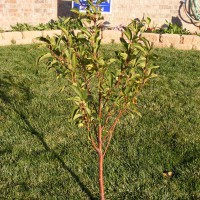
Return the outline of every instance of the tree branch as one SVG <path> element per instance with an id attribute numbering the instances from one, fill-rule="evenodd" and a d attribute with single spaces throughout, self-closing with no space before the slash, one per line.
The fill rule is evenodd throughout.
<path id="1" fill-rule="evenodd" d="M 119 113 L 114 122 L 108 131 L 108 132 L 104 138 L 103 137 L 104 142 L 108 136 L 109 136 L 109 137 L 106 147 L 104 151 L 103 157 L 105 157 L 105 155 L 107 151 L 110 144 L 113 133 L 114 130 L 118 122 L 121 117 L 126 111 L 126 109 L 122 109 L 124 110 L 119 111 Z"/>
<path id="2" fill-rule="evenodd" d="M 96 144 L 93 138 L 91 136 L 90 138 L 91 142 L 94 149 L 99 153 L 99 149 Z"/>

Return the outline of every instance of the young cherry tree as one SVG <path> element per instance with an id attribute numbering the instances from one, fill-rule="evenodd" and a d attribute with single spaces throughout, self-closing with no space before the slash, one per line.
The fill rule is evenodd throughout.
<path id="1" fill-rule="evenodd" d="M 120 38 L 123 48 L 122 50 L 116 51 L 116 56 L 112 58 L 107 59 L 100 54 L 101 40 L 101 32 L 103 25 L 101 11 L 98 5 L 105 0 L 99 0 L 94 4 L 92 0 L 88 0 L 88 5 L 85 12 L 80 12 L 75 9 L 71 10 L 76 13 L 77 18 L 67 18 L 65 22 L 65 27 L 60 27 L 62 35 L 53 37 L 41 37 L 40 39 L 50 51 L 46 54 L 41 56 L 39 60 L 47 59 L 48 66 L 54 69 L 58 75 L 66 78 L 67 85 L 72 88 L 73 94 L 68 100 L 74 102 L 74 110 L 72 114 L 72 119 L 76 122 L 78 126 L 86 129 L 88 133 L 91 143 L 98 156 L 99 181 L 100 199 L 105 200 L 104 186 L 103 165 L 105 156 L 108 149 L 116 127 L 120 119 L 127 114 L 133 115 L 138 113 L 137 108 L 137 98 L 143 88 L 151 78 L 155 77 L 154 70 L 156 67 L 153 62 L 156 57 L 152 52 L 152 46 L 145 38 L 141 37 L 141 33 L 144 29 L 145 25 L 145 21 L 137 21 L 133 20 L 123 31 L 123 37 Z"/>

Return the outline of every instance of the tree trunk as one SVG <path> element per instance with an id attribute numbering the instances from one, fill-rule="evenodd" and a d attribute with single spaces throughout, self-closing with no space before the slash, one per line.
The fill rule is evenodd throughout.
<path id="1" fill-rule="evenodd" d="M 100 200 L 105 200 L 104 187 L 103 169 L 103 164 L 104 156 L 103 149 L 102 132 L 101 120 L 102 118 L 102 94 L 99 89 L 99 109 L 98 114 L 100 122 L 98 126 L 98 147 L 99 163 L 99 188 L 100 196 Z M 101 83 L 100 84 L 101 86 Z"/>
<path id="2" fill-rule="evenodd" d="M 103 161 L 104 157 L 103 159 L 103 154 L 101 150 L 99 153 L 99 184 L 100 196 L 100 200 L 105 200 L 104 188 L 104 184 L 103 171 Z"/>
<path id="3" fill-rule="evenodd" d="M 102 129 L 100 124 L 99 126 L 98 133 L 98 144 L 99 150 L 98 154 L 99 158 L 99 184 L 100 200 L 105 200 L 104 187 L 103 169 L 103 162 L 104 158 L 103 151 L 102 133 Z"/>

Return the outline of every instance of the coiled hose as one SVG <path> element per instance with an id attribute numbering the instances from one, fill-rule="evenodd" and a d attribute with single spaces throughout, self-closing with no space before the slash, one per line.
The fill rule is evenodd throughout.
<path id="1" fill-rule="evenodd" d="M 180 1 L 184 4 L 184 9 L 187 16 L 192 20 L 196 22 L 200 22 L 200 0 L 184 0 Z"/>

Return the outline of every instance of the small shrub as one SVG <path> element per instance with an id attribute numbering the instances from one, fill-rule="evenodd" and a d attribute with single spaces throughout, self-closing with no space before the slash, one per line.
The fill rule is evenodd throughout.
<path id="1" fill-rule="evenodd" d="M 88 0 L 88 5 L 84 14 L 75 9 L 71 10 L 77 14 L 77 19 L 68 18 L 59 26 L 63 32 L 61 36 L 49 37 L 40 37 L 41 41 L 45 42 L 45 46 L 49 49 L 48 53 L 40 57 L 39 62 L 47 58 L 49 67 L 54 69 L 58 75 L 66 78 L 67 84 L 72 90 L 74 94 L 67 100 L 73 102 L 74 106 L 71 120 L 75 122 L 77 126 L 85 128 L 88 134 L 89 141 L 98 155 L 99 183 L 100 199 L 105 200 L 104 188 L 103 167 L 104 159 L 116 127 L 120 119 L 126 115 L 132 115 L 139 114 L 137 104 L 137 97 L 140 95 L 141 91 L 150 79 L 155 77 L 154 70 L 158 67 L 154 63 L 155 56 L 152 51 L 152 47 L 146 39 L 139 35 L 145 28 L 145 20 L 141 21 L 133 20 L 128 26 L 123 28 L 123 32 L 124 38 L 120 38 L 123 46 L 123 50 L 116 51 L 116 57 L 108 59 L 100 54 L 99 50 L 101 46 L 101 30 L 103 17 L 102 17 L 100 8 L 94 4 L 92 0 Z M 76 34 L 74 30 L 79 28 L 80 32 Z M 99 0 L 97 4 L 102 2 L 105 0 Z"/>

